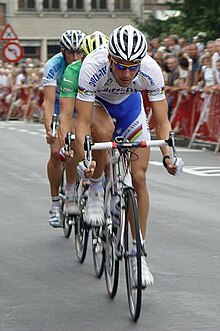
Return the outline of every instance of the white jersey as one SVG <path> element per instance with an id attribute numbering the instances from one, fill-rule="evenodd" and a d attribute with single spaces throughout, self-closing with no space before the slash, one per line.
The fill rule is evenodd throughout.
<path id="1" fill-rule="evenodd" d="M 107 46 L 103 45 L 87 56 L 82 64 L 79 77 L 79 88 L 77 98 L 83 101 L 95 102 L 95 95 L 112 104 L 118 104 L 125 100 L 129 95 L 138 91 L 147 90 L 150 101 L 159 101 L 165 99 L 164 88 L 164 80 L 162 72 L 156 61 L 148 55 L 141 61 L 140 69 L 128 87 L 121 87 L 115 80 L 111 72 L 110 63 L 108 56 L 108 51 Z"/>

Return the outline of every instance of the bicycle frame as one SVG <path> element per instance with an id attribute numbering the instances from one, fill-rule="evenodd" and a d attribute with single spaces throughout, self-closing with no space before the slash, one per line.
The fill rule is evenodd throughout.
<path id="1" fill-rule="evenodd" d="M 92 144 L 90 136 L 86 135 L 84 144 L 85 154 L 85 163 L 89 166 L 91 162 L 92 158 L 92 150 L 101 150 L 106 149 L 110 158 L 110 175 L 108 181 L 107 186 L 105 190 L 112 189 L 112 194 L 122 196 L 125 187 L 129 187 L 133 190 L 132 180 L 131 176 L 130 167 L 130 156 L 132 148 L 141 148 L 160 147 L 168 145 L 170 148 L 170 156 L 172 159 L 176 158 L 176 154 L 174 134 L 171 130 L 168 140 L 145 140 L 133 142 L 123 140 L 123 137 L 116 137 L 115 141 L 109 142 L 96 143 Z M 120 226 L 119 231 L 117 231 L 116 254 L 120 259 L 122 257 L 124 252 L 123 241 L 122 239 L 124 234 L 125 223 L 124 217 L 121 217 L 122 222 Z M 143 244 L 143 238 L 140 232 L 141 241 Z M 105 202 L 105 211 L 108 203 L 109 202 Z M 110 215 L 107 215 L 107 219 L 111 219 Z M 126 206 L 120 206 L 123 208 Z"/>

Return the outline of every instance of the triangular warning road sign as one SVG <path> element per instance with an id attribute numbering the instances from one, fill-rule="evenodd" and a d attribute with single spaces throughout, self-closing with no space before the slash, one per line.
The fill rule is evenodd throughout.
<path id="1" fill-rule="evenodd" d="M 1 35 L 0 39 L 3 40 L 17 40 L 18 38 L 15 32 L 11 26 L 10 24 L 6 24 L 5 27 L 2 32 Z"/>

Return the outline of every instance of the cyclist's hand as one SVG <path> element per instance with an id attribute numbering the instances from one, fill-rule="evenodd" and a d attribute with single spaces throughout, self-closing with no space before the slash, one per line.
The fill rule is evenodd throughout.
<path id="1" fill-rule="evenodd" d="M 56 139 L 56 134 L 54 137 L 51 130 L 47 130 L 46 133 L 46 138 L 47 144 L 52 145 L 54 144 Z"/>
<path id="2" fill-rule="evenodd" d="M 83 161 L 79 162 L 78 166 L 77 167 L 77 171 L 79 175 L 82 179 L 89 178 L 93 176 L 96 166 L 96 163 L 93 159 L 90 164 L 88 168 L 87 166 L 86 168 L 85 161 Z"/>
<path id="3" fill-rule="evenodd" d="M 73 154 L 73 150 L 72 150 L 68 152 L 65 148 L 66 147 L 62 147 L 59 153 L 59 159 L 64 162 L 67 162 L 72 158 L 74 153 Z"/>
<path id="4" fill-rule="evenodd" d="M 93 160 L 92 160 L 90 165 L 89 167 L 85 169 L 84 173 L 86 178 L 91 178 L 94 174 L 94 173 L 96 166 L 96 162 Z"/>
<path id="5" fill-rule="evenodd" d="M 163 159 L 163 164 L 166 169 L 167 170 L 169 174 L 176 176 L 176 175 L 180 175 L 182 173 L 182 169 L 184 164 L 181 158 L 177 158 L 175 161 L 175 162 L 167 156 L 166 155 Z"/>

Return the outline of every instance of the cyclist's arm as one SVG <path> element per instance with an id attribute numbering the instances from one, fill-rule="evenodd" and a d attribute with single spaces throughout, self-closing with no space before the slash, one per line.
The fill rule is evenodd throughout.
<path id="1" fill-rule="evenodd" d="M 51 134 L 51 125 L 52 117 L 54 113 L 55 100 L 56 92 L 56 86 L 44 86 L 44 100 L 42 105 L 43 111 L 44 125 L 46 130 L 46 134 Z"/>
<path id="2" fill-rule="evenodd" d="M 71 127 L 73 112 L 75 103 L 75 99 L 72 97 L 62 97 L 64 98 L 59 98 L 60 104 L 59 127 L 58 125 L 58 135 L 61 146 L 64 146 L 65 142 L 66 133 L 71 131 Z"/>
<path id="3" fill-rule="evenodd" d="M 81 61 L 77 61 L 69 65 L 68 65 L 63 75 L 62 80 L 59 99 L 60 103 L 60 113 L 59 122 L 58 135 L 61 146 L 64 145 L 67 132 L 71 131 L 71 126 L 74 109 L 75 104 L 75 100 L 78 89 L 78 83 L 79 71 L 81 67 Z"/>
<path id="4" fill-rule="evenodd" d="M 167 112 L 168 114 L 168 108 L 166 99 L 163 100 L 151 102 L 152 111 L 154 118 L 156 126 L 156 131 L 157 139 L 168 139 L 170 131 L 171 131 L 171 125 L 168 119 Z M 169 173 L 174 174 L 175 174 L 176 170 L 176 167 L 170 159 L 166 160 L 166 163 L 168 167 L 167 169 Z M 168 146 L 164 146 L 160 148 L 163 155 L 164 156 L 169 156 L 170 152 Z"/>
<path id="5" fill-rule="evenodd" d="M 92 120 L 93 106 L 93 102 L 78 100 L 80 99 L 76 99 L 76 105 L 77 117 L 75 131 L 76 138 L 75 141 L 78 154 L 79 158 L 80 161 L 84 159 L 84 145 L 85 137 L 87 134 L 91 135 L 91 131 L 90 128 Z"/>

